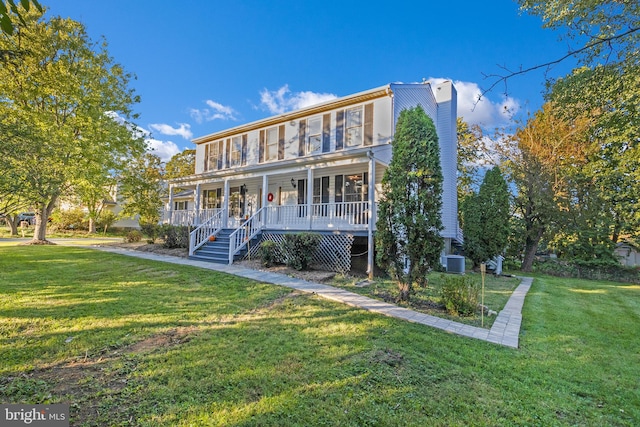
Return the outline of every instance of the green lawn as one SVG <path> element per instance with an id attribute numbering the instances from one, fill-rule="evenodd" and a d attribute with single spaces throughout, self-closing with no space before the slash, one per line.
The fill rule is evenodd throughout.
<path id="1" fill-rule="evenodd" d="M 515 350 L 370 313 L 277 287 L 196 268 L 165 264 L 72 247 L 0 246 L 0 403 L 70 403 L 72 425 L 95 426 L 231 426 L 380 426 L 531 425 L 632 426 L 640 424 L 640 285 L 536 277 L 525 304 L 520 349 Z"/>

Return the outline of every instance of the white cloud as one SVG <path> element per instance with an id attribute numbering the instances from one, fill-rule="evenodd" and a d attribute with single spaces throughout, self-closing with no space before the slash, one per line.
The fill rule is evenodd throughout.
<path id="1" fill-rule="evenodd" d="M 181 151 L 175 143 L 171 141 L 163 141 L 151 138 L 148 138 L 144 141 L 147 143 L 148 151 L 158 156 L 164 162 L 169 161 L 173 156 Z"/>
<path id="2" fill-rule="evenodd" d="M 273 92 L 265 88 L 260 92 L 261 100 L 261 105 L 273 114 L 281 114 L 287 111 L 295 110 L 318 104 L 324 102 L 337 98 L 336 94 L 324 93 L 317 93 L 309 91 L 296 92 L 292 92 L 286 84 Z"/>
<path id="3" fill-rule="evenodd" d="M 194 108 L 190 110 L 191 117 L 199 124 L 205 121 L 220 120 L 237 120 L 236 117 L 237 112 L 232 108 L 221 104 L 212 100 L 206 100 L 205 103 L 209 108 L 196 109 Z"/>
<path id="4" fill-rule="evenodd" d="M 171 136 L 176 135 L 188 140 L 192 139 L 193 134 L 190 129 L 190 125 L 185 123 L 179 123 L 180 127 L 175 128 L 167 124 L 150 124 L 149 127 L 154 130 L 164 135 L 169 135 Z"/>
<path id="5" fill-rule="evenodd" d="M 476 124 L 486 129 L 488 129 L 498 126 L 508 124 L 510 118 L 518 112 L 520 108 L 520 104 L 518 100 L 511 97 L 503 96 L 501 101 L 497 102 L 491 100 L 487 94 L 481 97 L 482 91 L 476 82 L 453 81 L 458 94 L 457 102 L 458 116 L 463 118 L 468 124 Z M 429 78 L 428 81 L 435 84 L 452 79 L 438 78 Z"/>

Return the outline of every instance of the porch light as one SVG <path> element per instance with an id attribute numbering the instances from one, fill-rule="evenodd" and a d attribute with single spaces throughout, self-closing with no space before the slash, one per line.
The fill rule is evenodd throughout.
<path id="1" fill-rule="evenodd" d="M 296 183 L 294 179 L 295 178 L 291 178 L 291 184 L 294 189 L 297 187 Z"/>

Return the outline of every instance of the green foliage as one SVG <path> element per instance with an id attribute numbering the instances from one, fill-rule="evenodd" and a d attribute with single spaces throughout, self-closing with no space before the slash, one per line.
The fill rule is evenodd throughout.
<path id="1" fill-rule="evenodd" d="M 497 166 L 486 172 L 478 193 L 468 196 L 463 203 L 462 208 L 463 215 L 464 247 L 465 255 L 471 259 L 475 266 L 503 253 L 507 245 L 510 232 L 510 208 L 508 186 Z"/>
<path id="2" fill-rule="evenodd" d="M 311 262 L 314 254 L 322 239 L 322 235 L 315 233 L 297 233 L 295 234 L 288 234 L 284 235 L 284 239 L 282 245 L 282 251 L 286 264 L 287 265 L 297 270 L 306 270 Z"/>
<path id="3" fill-rule="evenodd" d="M 47 220 L 61 195 L 74 194 L 82 188 L 98 188 L 102 179 L 120 170 L 123 160 L 145 150 L 143 139 L 132 136 L 128 120 L 133 117 L 130 106 L 139 100 L 129 87 L 130 76 L 109 55 L 104 42 L 96 43 L 89 38 L 83 25 L 70 19 L 42 17 L 42 12 L 33 9 L 23 14 L 20 29 L 12 34 L 0 33 L 0 50 L 20 51 L 19 58 L 2 63 L 0 70 L 0 133 L 3 139 L 0 149 L 0 181 L 14 183 L 15 192 L 28 202 L 40 219 L 34 234 L 34 240 L 45 240 Z"/>
<path id="4" fill-rule="evenodd" d="M 20 0 L 19 3 L 14 0 L 2 0 L 0 3 L 0 31 L 9 35 L 13 35 L 16 25 L 17 27 L 16 19 L 25 26 L 26 24 L 23 14 L 30 11 L 32 5 L 36 8 L 38 12 L 42 13 L 43 9 L 37 0 Z M 21 10 L 17 4 L 21 5 L 23 10 Z"/>
<path id="5" fill-rule="evenodd" d="M 444 246 L 444 242 L 441 236 L 442 177 L 437 133 L 432 119 L 427 116 L 421 106 L 401 111 L 396 127 L 392 159 L 389 166 L 386 170 L 382 182 L 382 198 L 379 204 L 376 237 L 376 260 L 379 266 L 387 271 L 398 282 L 401 300 L 407 300 L 411 292 L 411 288 L 414 283 L 423 285 L 428 272 L 439 264 L 440 254 Z"/>
<path id="6" fill-rule="evenodd" d="M 458 178 L 457 182 L 458 202 L 460 205 L 466 197 L 473 193 L 479 181 L 480 162 L 481 156 L 487 149 L 484 142 L 482 129 L 477 125 L 469 125 L 459 116 L 456 123 L 457 125 L 457 142 L 458 146 L 457 155 L 457 164 Z"/>
<path id="7" fill-rule="evenodd" d="M 260 256 L 262 266 L 266 267 L 270 267 L 275 265 L 279 263 L 282 257 L 280 253 L 281 251 L 278 244 L 276 242 L 268 240 L 260 242 L 259 253 L 259 258 Z"/>
<path id="8" fill-rule="evenodd" d="M 126 243 L 134 243 L 139 242 L 142 240 L 143 236 L 142 232 L 138 230 L 130 230 L 127 234 L 124 239 Z"/>
<path id="9" fill-rule="evenodd" d="M 124 170 L 120 179 L 119 195 L 122 200 L 122 205 L 123 209 L 121 215 L 133 217 L 138 214 L 140 223 L 158 223 L 160 219 L 160 209 L 162 205 L 161 197 L 164 195 L 164 189 L 163 182 L 164 172 L 160 158 L 153 154 L 147 152 L 142 155 L 131 158 Z"/>
<path id="10" fill-rule="evenodd" d="M 196 154 L 194 149 L 187 149 L 182 152 L 175 155 L 166 163 L 165 170 L 166 170 L 165 179 L 172 179 L 179 178 L 195 174 L 195 158 Z"/>
<path id="11" fill-rule="evenodd" d="M 63 210 L 59 209 L 54 211 L 51 216 L 51 224 L 60 230 L 88 230 L 88 225 L 86 212 L 79 208 L 72 208 L 74 209 Z"/>
<path id="12" fill-rule="evenodd" d="M 623 267 L 618 260 L 610 260 L 596 259 L 588 261 L 582 260 L 556 260 L 551 259 L 534 263 L 534 271 L 541 273 L 559 277 L 570 278 L 594 280 L 608 280 L 629 283 L 640 283 L 640 270 L 636 268 Z"/>
<path id="13" fill-rule="evenodd" d="M 113 212 L 109 210 L 103 210 L 100 214 L 96 222 L 96 227 L 101 228 L 106 234 L 107 229 L 113 225 L 117 220 L 117 215 Z"/>
<path id="14" fill-rule="evenodd" d="M 462 276 L 442 275 L 443 283 L 441 289 L 441 301 L 451 315 L 470 316 L 474 314 L 478 307 L 479 296 L 480 288 L 472 279 L 466 276 Z"/>
<path id="15" fill-rule="evenodd" d="M 151 243 L 155 243 L 156 240 L 161 232 L 162 226 L 158 224 L 152 223 L 140 223 L 140 228 L 143 234 L 148 237 Z"/>
<path id="16" fill-rule="evenodd" d="M 178 226 L 165 224 L 160 227 L 160 235 L 163 240 L 163 247 L 168 248 L 189 248 L 189 235 L 190 231 L 188 226 Z"/>

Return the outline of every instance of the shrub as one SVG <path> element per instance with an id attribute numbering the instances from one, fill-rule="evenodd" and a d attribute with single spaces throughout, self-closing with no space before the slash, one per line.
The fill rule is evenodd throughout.
<path id="1" fill-rule="evenodd" d="M 73 208 L 75 209 L 63 210 L 55 210 L 51 215 L 51 221 L 53 226 L 60 230 L 88 230 L 88 222 L 86 218 L 86 214 L 81 208 Z"/>
<path id="2" fill-rule="evenodd" d="M 298 233 L 296 234 L 289 234 L 285 235 L 282 247 L 283 254 L 287 265 L 297 270 L 303 270 L 307 269 L 318 246 L 322 238 L 321 234 L 313 233 Z"/>
<path id="3" fill-rule="evenodd" d="M 479 291 L 478 287 L 470 277 L 466 276 L 446 276 L 442 275 L 443 283 L 441 290 L 441 301 L 451 315 L 469 316 L 474 314 L 478 305 L 478 299 Z"/>
<path id="4" fill-rule="evenodd" d="M 107 229 L 113 225 L 116 222 L 117 218 L 116 214 L 111 211 L 107 210 L 106 211 L 102 211 L 96 221 L 96 229 L 102 229 L 106 233 Z"/>
<path id="5" fill-rule="evenodd" d="M 279 245 L 275 241 L 266 240 L 261 243 L 258 253 L 260 257 L 262 266 L 266 267 L 270 267 L 281 262 L 281 258 Z"/>
<path id="6" fill-rule="evenodd" d="M 189 248 L 189 229 L 187 226 L 183 226 L 163 225 L 160 232 L 162 238 L 164 242 L 163 247 L 172 249 L 175 248 Z"/>
<path id="7" fill-rule="evenodd" d="M 137 230 L 130 230 L 125 237 L 125 242 L 129 243 L 140 242 L 143 237 L 143 235 L 141 231 Z"/>
<path id="8" fill-rule="evenodd" d="M 535 263 L 535 271 L 546 274 L 558 277 L 566 277 L 595 280 L 608 280 L 626 283 L 640 283 L 640 275 L 637 269 L 625 267 L 617 262 L 609 260 L 594 260 L 589 261 L 579 260 L 548 260 Z"/>
<path id="9" fill-rule="evenodd" d="M 162 226 L 152 223 L 140 223 L 141 230 L 143 234 L 147 236 L 150 240 L 151 242 L 149 243 L 155 243 L 155 242 L 159 235 L 161 231 Z"/>

